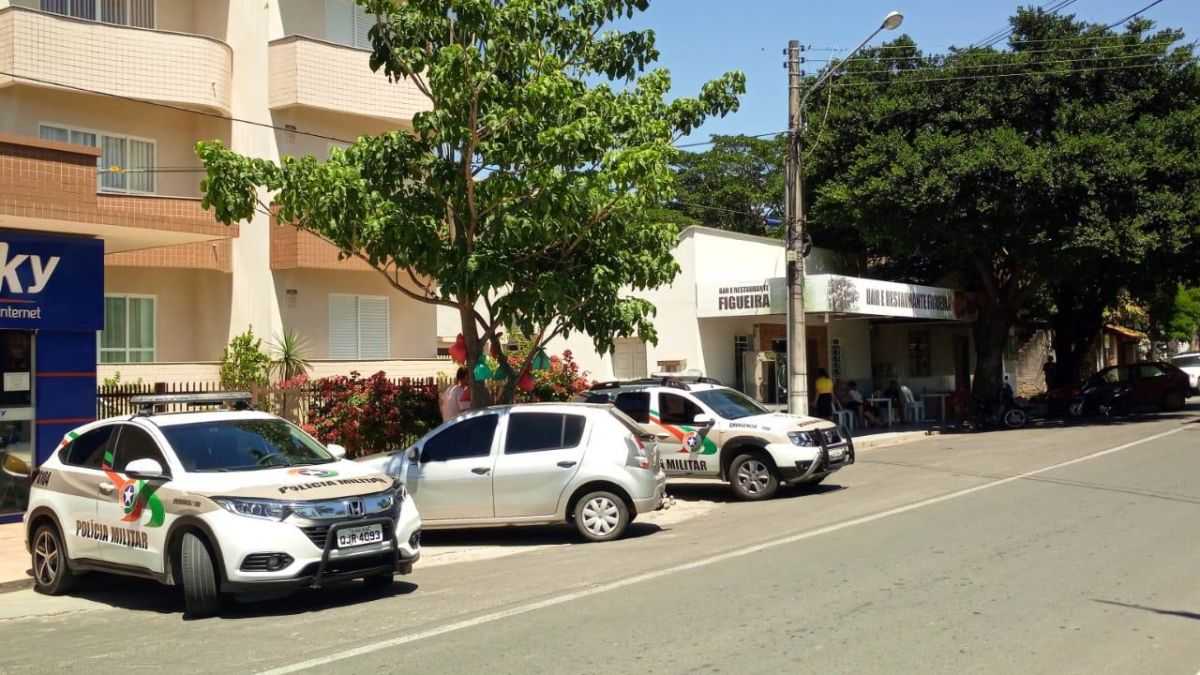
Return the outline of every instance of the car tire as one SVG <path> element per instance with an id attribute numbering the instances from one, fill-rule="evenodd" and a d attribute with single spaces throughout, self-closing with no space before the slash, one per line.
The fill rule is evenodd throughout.
<path id="1" fill-rule="evenodd" d="M 36 592 L 48 595 L 60 595 L 66 593 L 74 586 L 75 576 L 71 568 L 63 540 L 56 527 L 49 524 L 42 524 L 34 532 L 31 556 L 32 568 L 34 575 L 34 588 Z"/>
<path id="2" fill-rule="evenodd" d="M 609 491 L 595 491 L 585 495 L 576 502 L 573 513 L 575 525 L 582 536 L 589 541 L 595 542 L 616 540 L 623 535 L 631 520 L 627 503 L 619 496 Z"/>
<path id="3" fill-rule="evenodd" d="M 747 453 L 736 456 L 730 465 L 728 473 L 730 484 L 737 496 L 742 500 L 753 501 L 771 498 L 777 492 L 780 482 L 776 471 L 771 463 L 760 453 Z"/>
<path id="4" fill-rule="evenodd" d="M 1185 407 L 1186 402 L 1185 397 L 1185 393 L 1181 391 L 1172 391 L 1164 394 L 1160 406 L 1163 411 L 1169 412 L 1173 412 L 1181 410 Z"/>
<path id="5" fill-rule="evenodd" d="M 1006 427 L 1010 429 L 1015 429 L 1024 427 L 1027 423 L 1028 418 L 1024 410 L 1013 408 L 1006 411 L 1003 416 L 1003 421 Z"/>
<path id="6" fill-rule="evenodd" d="M 395 577 L 394 573 L 388 572 L 365 577 L 363 580 L 365 588 L 374 591 L 382 591 L 388 589 L 393 585 Z"/>
<path id="7" fill-rule="evenodd" d="M 181 542 L 180 559 L 181 574 L 185 603 L 185 614 L 192 618 L 212 616 L 219 612 L 222 598 L 219 589 L 216 569 L 212 555 L 206 542 L 198 536 L 190 532 L 184 534 Z"/>

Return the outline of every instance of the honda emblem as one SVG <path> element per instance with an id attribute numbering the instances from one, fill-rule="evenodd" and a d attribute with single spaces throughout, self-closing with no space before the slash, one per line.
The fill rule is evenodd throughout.
<path id="1" fill-rule="evenodd" d="M 346 501 L 346 503 L 348 514 L 352 516 L 359 516 L 363 515 L 364 511 L 362 500 L 357 498 Z"/>

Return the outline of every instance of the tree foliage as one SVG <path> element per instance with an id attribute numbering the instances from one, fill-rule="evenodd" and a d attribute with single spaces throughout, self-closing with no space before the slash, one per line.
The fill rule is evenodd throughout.
<path id="1" fill-rule="evenodd" d="M 1052 292 L 1059 303 L 1080 301 L 1070 311 L 1092 315 L 1091 296 L 1097 297 L 1096 321 L 1121 289 L 1139 285 L 1158 261 L 1165 265 L 1197 247 L 1200 231 L 1200 70 L 1180 31 L 1152 31 L 1150 22 L 1133 21 L 1121 33 L 1032 9 L 1015 15 L 1010 50 L 965 49 L 928 60 L 907 37 L 849 63 L 847 76 L 831 87 L 835 100 L 823 130 L 823 141 L 815 151 L 813 224 L 819 228 L 847 228 L 879 259 L 907 262 L 918 268 L 953 275 L 977 294 L 975 397 L 990 401 L 999 390 L 1001 359 L 1009 332 L 1036 294 Z"/>
<path id="2" fill-rule="evenodd" d="M 677 195 L 673 205 L 676 210 L 706 226 L 763 236 L 782 236 L 784 216 L 784 160 L 786 152 L 785 137 L 766 139 L 741 135 L 733 136 L 712 136 L 712 146 L 703 152 L 683 153 L 676 163 L 677 177 Z"/>
<path id="3" fill-rule="evenodd" d="M 710 117 L 735 111 L 745 78 L 733 72 L 704 85 L 698 96 L 667 99 L 671 81 L 666 70 L 646 70 L 658 57 L 653 32 L 606 30 L 614 21 L 647 9 L 647 0 L 357 0 L 378 21 L 371 29 L 371 68 L 416 88 L 432 108 L 415 116 L 411 129 L 363 138 L 323 162 L 311 157 L 285 158 L 281 165 L 237 155 L 216 142 L 197 145 L 207 171 L 203 203 L 225 224 L 252 216 L 261 187 L 272 193 L 281 220 L 313 232 L 375 268 L 400 292 L 419 301 L 452 307 L 459 312 L 470 364 L 475 363 L 502 328 L 512 327 L 545 343 L 555 335 L 584 331 L 599 351 L 608 351 L 614 337 L 638 334 L 653 342 L 652 305 L 630 293 L 667 284 L 679 269 L 671 256 L 676 226 L 647 219 L 648 212 L 672 197 L 671 164 L 679 153 L 671 144 Z M 518 373 L 506 372 L 510 399 Z M 483 384 L 475 383 L 472 396 L 487 397 Z"/>
<path id="4" fill-rule="evenodd" d="M 247 391 L 255 387 L 264 386 L 268 383 L 271 363 L 271 358 L 262 348 L 262 340 L 254 335 L 253 328 L 249 327 L 246 332 L 232 338 L 220 357 L 219 376 L 222 387 L 231 390 L 240 390 Z"/>

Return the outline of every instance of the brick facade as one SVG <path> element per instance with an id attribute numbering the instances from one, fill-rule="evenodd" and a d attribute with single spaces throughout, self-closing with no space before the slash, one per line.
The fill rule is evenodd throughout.
<path id="1" fill-rule="evenodd" d="M 339 260 L 339 249 L 317 235 L 278 221 L 277 214 L 273 211 L 271 221 L 270 262 L 272 270 L 301 269 L 318 269 L 352 271 L 373 271 L 372 267 L 360 259 L 354 258 Z"/>
<path id="2" fill-rule="evenodd" d="M 28 218 L 157 230 L 211 236 L 212 240 L 238 236 L 238 227 L 224 227 L 199 205 L 201 200 L 171 197 L 102 194 L 97 192 L 98 181 L 96 160 L 100 152 L 95 148 L 0 133 L 0 217 Z"/>

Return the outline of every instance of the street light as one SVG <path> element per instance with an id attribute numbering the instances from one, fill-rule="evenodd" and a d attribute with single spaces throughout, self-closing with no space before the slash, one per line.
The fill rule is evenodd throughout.
<path id="1" fill-rule="evenodd" d="M 800 44 L 798 40 L 790 40 L 788 50 L 789 88 L 789 149 L 787 167 L 787 276 L 788 290 L 787 331 L 789 382 L 788 391 L 789 395 L 788 408 L 791 414 L 804 415 L 808 414 L 807 353 L 804 307 L 804 258 L 797 249 L 804 237 L 805 219 L 803 199 L 802 137 L 805 131 L 804 108 L 809 96 L 840 71 L 864 47 L 883 30 L 894 30 L 903 23 L 903 15 L 896 10 L 886 15 L 878 28 L 836 65 L 827 69 L 808 90 L 801 95 Z"/>

